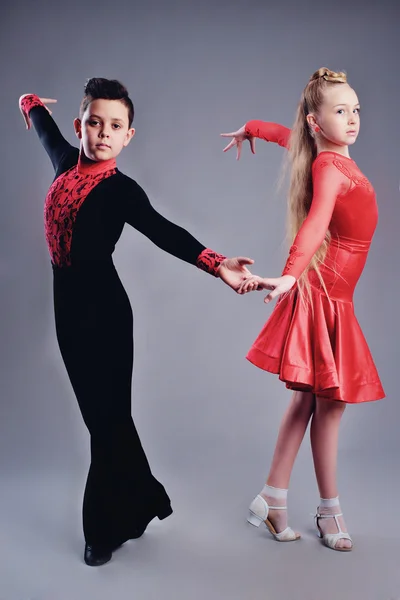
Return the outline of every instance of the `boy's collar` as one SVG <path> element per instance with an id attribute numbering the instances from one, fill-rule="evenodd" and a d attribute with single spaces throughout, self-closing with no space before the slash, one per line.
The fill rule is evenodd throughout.
<path id="1" fill-rule="evenodd" d="M 92 161 L 88 159 L 84 154 L 80 153 L 77 166 L 78 173 L 85 174 L 96 175 L 116 168 L 116 162 L 115 158 L 103 161 Z"/>

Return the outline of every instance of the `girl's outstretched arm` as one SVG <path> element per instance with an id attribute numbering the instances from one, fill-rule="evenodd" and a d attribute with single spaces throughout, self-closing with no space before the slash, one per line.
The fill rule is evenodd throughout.
<path id="1" fill-rule="evenodd" d="M 222 150 L 225 152 L 237 145 L 237 160 L 240 159 L 242 145 L 245 140 L 249 141 L 252 153 L 255 154 L 255 138 L 260 138 L 266 141 L 276 143 L 283 147 L 288 148 L 290 134 L 291 130 L 286 127 L 276 123 L 260 121 L 261 120 L 252 120 L 248 122 L 238 130 L 230 133 L 222 133 L 221 137 L 231 137 L 232 139 L 228 145 Z"/>
<path id="2" fill-rule="evenodd" d="M 245 128 L 246 136 L 255 137 L 265 140 L 264 141 L 276 143 L 283 147 L 288 148 L 291 131 L 290 129 L 282 125 L 272 122 L 267 122 L 259 120 L 252 120 L 246 123 Z"/>
<path id="3" fill-rule="evenodd" d="M 19 100 L 19 107 L 25 122 L 27 129 L 31 128 L 32 122 L 41 142 L 50 158 L 56 173 L 64 156 L 72 150 L 77 151 L 63 136 L 55 122 L 51 116 L 51 110 L 45 105 L 57 102 L 55 99 L 41 98 L 34 94 L 23 94 Z"/>

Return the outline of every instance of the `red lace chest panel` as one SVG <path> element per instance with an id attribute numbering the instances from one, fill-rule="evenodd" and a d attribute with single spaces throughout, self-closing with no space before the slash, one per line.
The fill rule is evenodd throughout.
<path id="1" fill-rule="evenodd" d="M 52 262 L 58 267 L 71 266 L 71 247 L 74 224 L 80 208 L 90 192 L 102 181 L 116 173 L 116 169 L 114 168 L 98 173 L 78 173 L 78 167 L 74 166 L 56 179 L 51 186 L 46 197 L 44 215 L 46 239 Z"/>
<path id="2" fill-rule="evenodd" d="M 336 157 L 332 162 L 337 169 L 342 173 L 351 181 L 350 190 L 354 189 L 355 186 L 360 186 L 373 193 L 373 188 L 369 180 L 364 175 L 358 167 L 354 161 L 348 161 L 346 162 Z M 321 163 L 320 167 L 325 166 L 325 163 Z"/>
<path id="3" fill-rule="evenodd" d="M 349 186 L 347 192 L 341 196 L 340 201 L 337 202 L 329 228 L 333 236 L 338 236 L 343 239 L 358 241 L 371 242 L 378 220 L 378 209 L 375 192 L 373 186 L 358 167 L 355 162 L 349 160 L 345 162 L 339 159 L 335 159 L 333 163 L 338 170 L 345 175 L 349 182 Z"/>

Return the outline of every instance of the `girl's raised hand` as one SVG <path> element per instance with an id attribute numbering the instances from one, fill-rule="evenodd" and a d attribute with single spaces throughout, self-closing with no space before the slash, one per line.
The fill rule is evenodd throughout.
<path id="1" fill-rule="evenodd" d="M 289 275 L 285 275 L 278 278 L 263 278 L 256 276 L 248 277 L 241 285 L 238 290 L 239 295 L 250 291 L 264 289 L 273 290 L 265 297 L 264 302 L 268 303 L 278 296 L 288 291 L 292 288 L 296 281 L 295 277 Z"/>
<path id="2" fill-rule="evenodd" d="M 239 160 L 240 158 L 243 141 L 248 140 L 250 144 L 251 152 L 255 155 L 255 137 L 247 134 L 245 130 L 245 125 L 238 130 L 234 132 L 228 133 L 221 133 L 220 135 L 223 137 L 231 137 L 233 138 L 227 146 L 223 150 L 224 153 L 233 147 L 237 145 L 237 152 L 236 159 Z"/>
<path id="3" fill-rule="evenodd" d="M 20 111 L 24 119 L 26 126 L 28 130 L 30 129 L 32 124 L 29 115 L 24 112 L 21 106 L 21 100 L 26 96 L 30 94 L 23 94 L 19 99 L 19 105 Z M 39 98 L 41 102 L 45 105 L 46 110 L 48 111 L 51 116 L 52 112 L 46 105 L 48 104 L 55 103 L 58 101 L 56 99 L 48 98 Z"/>

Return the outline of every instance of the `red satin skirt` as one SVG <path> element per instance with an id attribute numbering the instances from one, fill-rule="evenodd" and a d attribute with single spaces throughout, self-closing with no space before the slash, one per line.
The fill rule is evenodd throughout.
<path id="1" fill-rule="evenodd" d="M 353 290 L 365 263 L 366 253 L 361 251 L 357 253 L 352 249 L 350 260 L 337 261 L 347 253 L 337 247 L 334 255 L 335 264 L 328 258 L 322 272 L 323 277 L 329 296 L 324 292 L 314 271 L 309 273 L 309 280 L 311 285 L 312 305 L 305 299 L 301 299 L 297 286 L 279 299 L 271 315 L 247 355 L 248 360 L 261 369 L 277 374 L 289 389 L 311 392 L 319 396 L 348 403 L 358 403 L 382 399 L 385 395 L 378 373 L 365 338 L 355 315 L 352 298 Z M 346 264 L 346 269 L 337 270 L 340 265 Z"/>

